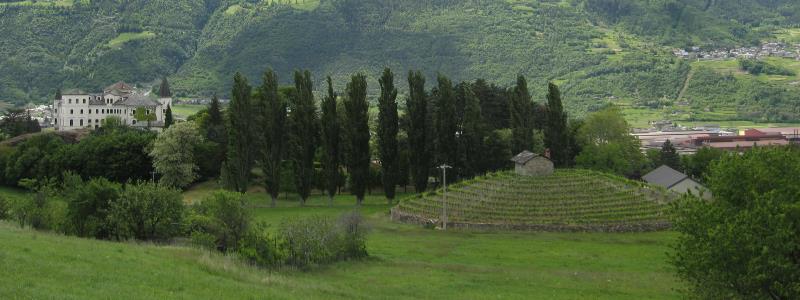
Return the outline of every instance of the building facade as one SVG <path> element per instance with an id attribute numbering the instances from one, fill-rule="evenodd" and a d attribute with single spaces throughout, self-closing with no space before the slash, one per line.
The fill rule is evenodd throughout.
<path id="1" fill-rule="evenodd" d="M 163 80 L 157 99 L 152 98 L 148 95 L 136 90 L 131 86 L 123 82 L 119 82 L 107 87 L 100 93 L 88 93 L 75 89 L 63 91 L 59 98 L 54 100 L 53 107 L 53 127 L 59 131 L 87 128 L 94 129 L 101 127 L 109 117 L 118 118 L 122 124 L 135 127 L 159 130 L 164 126 L 167 108 L 173 104 L 167 81 Z"/>
<path id="2" fill-rule="evenodd" d="M 511 159 L 515 164 L 515 173 L 519 175 L 528 176 L 546 176 L 554 174 L 554 164 L 549 158 L 528 151 L 524 151 Z"/>

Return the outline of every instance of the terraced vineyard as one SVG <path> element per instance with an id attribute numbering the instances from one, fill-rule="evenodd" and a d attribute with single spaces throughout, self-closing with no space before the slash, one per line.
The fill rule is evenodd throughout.
<path id="1" fill-rule="evenodd" d="M 524 177 L 509 172 L 495 173 L 483 177 L 449 186 L 447 197 L 448 226 L 487 229 L 493 228 L 552 231 L 650 231 L 668 228 L 667 212 L 670 195 L 665 190 L 604 173 L 585 170 L 557 170 L 554 175 L 543 177 Z M 392 218 L 397 221 L 422 224 L 441 224 L 443 192 L 439 190 L 404 200 L 392 210 Z"/>

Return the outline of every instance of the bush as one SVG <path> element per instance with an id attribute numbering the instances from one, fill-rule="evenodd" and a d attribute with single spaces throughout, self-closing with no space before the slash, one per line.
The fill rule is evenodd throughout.
<path id="1" fill-rule="evenodd" d="M 117 201 L 111 203 L 108 218 L 111 231 L 113 237 L 119 240 L 125 240 L 134 238 L 140 240 L 167 240 L 179 234 L 184 208 L 180 191 L 150 182 L 140 182 L 136 184 L 128 184 Z"/>
<path id="2" fill-rule="evenodd" d="M 85 182 L 79 176 L 72 173 L 64 173 L 63 194 L 67 204 L 67 216 L 69 219 L 69 231 L 67 232 L 83 237 L 92 237 L 100 239 L 106 239 L 110 238 L 110 226 L 108 223 L 108 215 L 111 204 L 119 198 L 121 193 L 121 185 L 110 181 L 104 178 L 95 178 Z"/>
<path id="3" fill-rule="evenodd" d="M 1 196 L 0 197 L 0 220 L 5 220 L 9 218 L 9 201 L 5 198 Z"/>
<path id="4" fill-rule="evenodd" d="M 363 218 L 356 212 L 343 215 L 336 223 L 329 218 L 319 217 L 313 217 L 300 220 L 286 221 L 279 226 L 280 246 L 285 253 L 285 263 L 294 267 L 305 268 L 319 264 L 331 263 L 337 261 L 363 257 L 367 256 L 365 241 L 366 228 L 363 222 Z"/>
<path id="5" fill-rule="evenodd" d="M 244 237 L 248 230 L 251 217 L 248 210 L 246 209 L 242 195 L 237 193 L 221 191 L 216 191 L 196 206 L 188 221 L 189 230 L 194 237 L 195 232 L 208 234 L 214 237 L 214 248 L 223 252 L 237 249 L 239 241 Z"/>
<path id="6" fill-rule="evenodd" d="M 800 175 L 800 152 L 791 148 L 758 148 L 741 155 L 726 155 L 712 165 L 708 183 L 715 200 L 710 202 L 689 197 L 676 203 L 674 229 L 681 234 L 674 246 L 671 261 L 677 270 L 679 277 L 688 283 L 692 293 L 700 298 L 741 299 L 800 299 L 800 218 L 800 186 L 795 182 Z"/>
<path id="7" fill-rule="evenodd" d="M 244 259 L 253 264 L 264 267 L 271 267 L 279 265 L 282 261 L 283 257 L 276 239 L 270 235 L 266 224 L 261 223 L 248 232 L 241 241 L 238 253 Z"/>

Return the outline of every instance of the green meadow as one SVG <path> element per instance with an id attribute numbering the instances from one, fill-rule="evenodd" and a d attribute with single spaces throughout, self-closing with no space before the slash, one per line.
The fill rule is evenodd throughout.
<path id="1" fill-rule="evenodd" d="M 433 230 L 389 221 L 388 211 L 390 207 L 382 197 L 370 195 L 359 209 L 366 217 L 371 228 L 367 244 L 370 257 L 366 260 L 343 262 L 306 271 L 289 269 L 267 270 L 243 265 L 234 258 L 185 246 L 110 242 L 84 239 L 22 229 L 11 223 L 0 221 L 0 268 L 5 273 L 0 278 L 0 299 L 26 298 L 95 299 L 121 298 L 142 299 L 266 299 L 364 299 L 368 298 L 427 299 L 483 299 L 488 298 L 521 299 L 678 299 L 680 286 L 667 262 L 668 247 L 677 235 L 671 232 L 612 234 L 606 233 L 463 232 Z M 280 198 L 277 208 L 269 208 L 267 198 L 262 192 L 248 193 L 248 202 L 256 219 L 274 225 L 288 218 L 322 215 L 334 216 L 355 209 L 353 198 L 345 195 L 336 198 L 333 206 L 329 208 L 325 195 L 315 195 L 301 208 L 293 198 Z M 207 183 L 186 192 L 187 202 L 202 196 L 215 187 Z"/>

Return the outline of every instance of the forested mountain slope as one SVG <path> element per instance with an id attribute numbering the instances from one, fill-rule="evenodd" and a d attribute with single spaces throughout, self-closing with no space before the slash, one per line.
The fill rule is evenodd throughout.
<path id="1" fill-rule="evenodd" d="M 485 79 L 506 86 L 519 74 L 527 75 L 537 97 L 542 95 L 547 80 L 562 84 L 569 108 L 577 113 L 602 105 L 607 98 L 622 98 L 643 105 L 675 100 L 691 67 L 686 61 L 672 57 L 670 48 L 691 46 L 722 47 L 756 44 L 772 37 L 776 31 L 800 23 L 800 4 L 790 0 L 561 0 L 244 0 L 98 0 L 0 1 L 0 100 L 17 103 L 45 101 L 59 88 L 76 87 L 95 90 L 118 79 L 143 84 L 169 75 L 178 96 L 227 95 L 233 73 L 240 70 L 253 81 L 260 81 L 260 73 L 271 66 L 287 83 L 292 69 L 311 69 L 319 86 L 324 75 L 332 75 L 340 87 L 351 73 L 363 71 L 373 80 L 385 65 L 403 74 L 408 69 L 422 69 L 429 77 L 439 72 L 458 80 Z M 795 111 L 793 99 L 779 98 L 769 103 Z M 745 97 L 733 105 L 743 109 L 739 102 L 762 101 Z M 794 88 L 786 84 L 779 89 Z"/>

